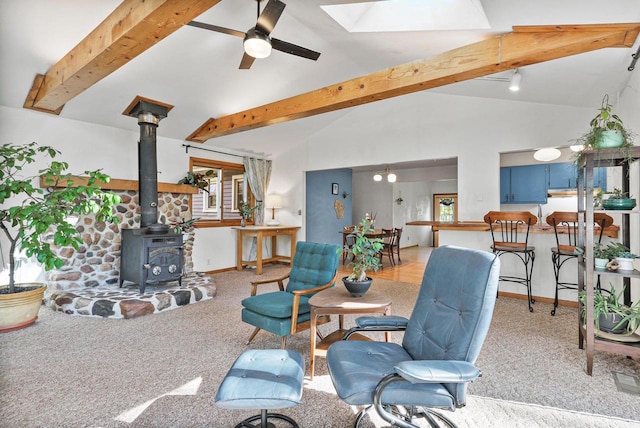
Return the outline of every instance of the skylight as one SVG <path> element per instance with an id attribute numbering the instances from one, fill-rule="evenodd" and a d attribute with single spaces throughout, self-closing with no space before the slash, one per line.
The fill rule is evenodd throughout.
<path id="1" fill-rule="evenodd" d="M 321 8 L 343 27 L 350 32 L 374 32 L 466 30 L 489 29 L 490 25 L 479 0 L 387 0 L 385 1 L 369 2 L 321 6 Z"/>

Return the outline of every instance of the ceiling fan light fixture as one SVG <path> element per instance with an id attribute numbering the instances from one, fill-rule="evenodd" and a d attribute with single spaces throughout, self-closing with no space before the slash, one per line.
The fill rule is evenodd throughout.
<path id="1" fill-rule="evenodd" d="M 396 182 L 397 177 L 395 173 L 388 173 L 387 177 L 387 181 L 391 183 L 392 183 Z"/>
<path id="2" fill-rule="evenodd" d="M 247 31 L 243 44 L 245 52 L 249 55 L 255 58 L 265 58 L 270 55 L 272 50 L 272 46 L 269 37 L 253 28 Z"/>
<path id="3" fill-rule="evenodd" d="M 382 175 L 380 173 L 376 173 L 375 175 L 374 173 L 373 180 L 377 182 L 382 181 Z"/>

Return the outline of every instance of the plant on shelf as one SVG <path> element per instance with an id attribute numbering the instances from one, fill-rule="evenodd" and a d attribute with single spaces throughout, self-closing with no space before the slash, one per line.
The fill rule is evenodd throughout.
<path id="1" fill-rule="evenodd" d="M 611 290 L 601 289 L 594 289 L 594 296 L 593 311 L 596 330 L 620 334 L 631 335 L 640 325 L 640 301 L 630 307 L 623 303 L 624 286 L 620 294 L 616 294 L 615 288 L 610 284 Z M 585 323 L 586 317 L 586 290 L 580 290 L 578 296 L 581 306 L 581 318 Z"/>
<path id="2" fill-rule="evenodd" d="M 185 177 L 179 180 L 177 184 L 187 184 L 196 187 L 204 192 L 209 193 L 209 189 L 210 183 L 209 178 L 213 177 L 216 173 L 212 170 L 208 170 L 203 173 L 195 172 L 190 171 L 186 173 Z"/>
<path id="3" fill-rule="evenodd" d="M 383 249 L 384 244 L 381 238 L 370 237 L 367 235 L 375 231 L 372 227 L 371 219 L 364 218 L 359 225 L 354 227 L 353 232 L 348 235 L 353 238 L 352 244 L 338 250 L 347 252 L 347 258 L 352 269 L 352 273 L 342 279 L 346 287 L 354 296 L 361 296 L 369 287 L 372 281 L 367 275 L 367 271 L 371 270 L 377 271 L 381 265 L 379 252 Z M 354 289 L 348 289 L 354 283 Z"/>
<path id="4" fill-rule="evenodd" d="M 17 251 L 24 251 L 27 257 L 33 257 L 48 270 L 62 267 L 64 263 L 52 249 L 48 240 L 42 239 L 45 234 L 51 235 L 55 246 L 70 246 L 76 249 L 83 243 L 79 232 L 75 225 L 68 221 L 71 218 L 94 213 L 97 221 L 116 223 L 118 219 L 114 214 L 114 208 L 120 201 L 120 197 L 111 192 L 102 191 L 99 183 L 106 183 L 110 181 L 110 177 L 99 170 L 83 172 L 88 176 L 85 183 L 74 183 L 74 177 L 65 171 L 69 169 L 68 163 L 54 160 L 61 152 L 49 146 L 39 146 L 36 142 L 21 145 L 5 144 L 0 147 L 0 217 L 0 228 L 8 239 L 9 245 L 9 285 L 0 289 L 0 296 L 13 295 L 23 296 L 35 290 L 41 290 L 40 296 L 34 316 L 37 317 L 37 309 L 41 303 L 45 284 L 15 284 L 15 276 L 17 268 L 15 257 Z M 44 159 L 47 163 L 34 175 L 25 175 L 24 169 Z M 48 188 L 43 190 L 35 184 L 41 177 Z"/>
<path id="5" fill-rule="evenodd" d="M 618 242 L 611 242 L 605 249 L 606 254 L 610 261 L 607 265 L 607 270 L 618 270 L 633 271 L 633 260 L 639 256 L 632 253 L 629 248 Z"/>
<path id="6" fill-rule="evenodd" d="M 601 149 L 612 148 L 618 148 L 616 156 L 621 156 L 630 163 L 634 161 L 631 150 L 634 145 L 635 134 L 630 129 L 626 128 L 623 122 L 619 116 L 613 113 L 612 106 L 608 102 L 608 95 L 604 95 L 598 114 L 590 121 L 590 129 L 580 137 L 575 140 L 574 145 L 582 145 L 582 150 L 576 153 L 574 160 L 578 167 L 584 166 L 584 157 L 583 152 L 586 150 L 600 152 Z"/>
<path id="7" fill-rule="evenodd" d="M 636 201 L 630 196 L 628 192 L 625 192 L 618 188 L 614 188 L 613 192 L 608 192 L 609 197 L 602 200 L 602 206 L 604 209 L 623 210 L 627 210 L 632 209 L 636 206 Z"/>
<path id="8" fill-rule="evenodd" d="M 195 223 L 201 218 L 197 217 L 199 218 L 195 218 L 187 219 L 181 218 L 176 222 L 171 223 L 171 226 L 174 230 L 176 234 L 188 233 L 193 231 L 195 228 Z"/>

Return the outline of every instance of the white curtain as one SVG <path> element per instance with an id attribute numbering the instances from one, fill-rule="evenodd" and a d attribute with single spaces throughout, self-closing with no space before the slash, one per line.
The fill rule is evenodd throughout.
<path id="1" fill-rule="evenodd" d="M 271 174 L 272 164 L 271 160 L 253 158 L 249 157 L 244 157 L 245 177 L 246 175 L 251 190 L 255 197 L 257 207 L 254 213 L 254 223 L 257 227 L 263 225 L 264 221 L 264 204 Z"/>

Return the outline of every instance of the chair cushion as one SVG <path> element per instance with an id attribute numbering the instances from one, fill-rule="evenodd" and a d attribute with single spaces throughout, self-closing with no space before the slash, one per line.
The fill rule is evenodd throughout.
<path id="1" fill-rule="evenodd" d="M 291 292 L 297 290 L 302 290 L 316 287 L 320 285 L 328 283 L 334 276 L 337 270 L 339 263 L 338 245 L 314 243 L 310 242 L 299 241 L 296 245 L 296 251 L 292 265 L 288 282 L 286 287 L 286 291 Z"/>
<path id="2" fill-rule="evenodd" d="M 374 390 L 379 381 L 386 375 L 394 372 L 394 366 L 404 361 L 412 361 L 411 356 L 399 345 L 394 343 L 380 342 L 352 341 L 348 340 L 334 343 L 329 348 L 327 352 L 327 363 L 333 383 L 338 395 L 342 400 L 351 405 L 367 405 L 373 403 Z M 382 404 L 398 404 L 434 407 L 454 409 L 454 398 L 444 386 L 438 383 L 422 384 L 413 384 L 407 381 L 391 383 L 385 390 L 382 396 Z"/>
<path id="3" fill-rule="evenodd" d="M 240 355 L 225 377 L 216 395 L 215 402 L 218 407 L 229 409 L 275 409 L 292 407 L 300 403 L 302 397 L 304 370 L 304 361 L 302 357 L 297 351 L 285 350 L 249 350 Z"/>
<path id="4" fill-rule="evenodd" d="M 241 303 L 243 307 L 253 312 L 270 317 L 277 318 L 290 318 L 292 313 L 294 295 L 284 291 L 278 291 L 260 294 L 243 299 Z M 300 296 L 299 314 L 310 313 L 310 308 L 308 302 L 309 296 Z"/>

